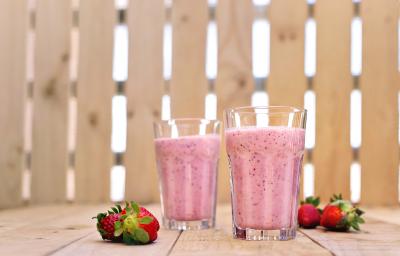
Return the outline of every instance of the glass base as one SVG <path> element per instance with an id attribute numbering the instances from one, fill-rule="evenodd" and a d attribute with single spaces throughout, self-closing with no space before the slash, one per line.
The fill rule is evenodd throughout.
<path id="1" fill-rule="evenodd" d="M 247 240 L 275 240 L 284 241 L 294 239 L 296 236 L 296 228 L 286 228 L 275 230 L 259 230 L 248 228 L 244 229 L 234 226 L 233 229 L 233 234 L 234 238 L 238 239 Z"/>
<path id="2" fill-rule="evenodd" d="M 197 230 L 213 228 L 215 227 L 215 219 L 211 218 L 212 219 L 207 219 L 188 221 L 180 221 L 171 219 L 163 218 L 163 224 L 166 229 L 177 230 Z"/>

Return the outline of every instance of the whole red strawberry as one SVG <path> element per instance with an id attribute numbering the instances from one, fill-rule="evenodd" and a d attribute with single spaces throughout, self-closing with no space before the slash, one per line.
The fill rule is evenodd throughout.
<path id="1" fill-rule="evenodd" d="M 301 205 L 298 210 L 298 223 L 300 227 L 307 228 L 314 228 L 320 224 L 320 209 L 318 209 L 318 206 L 320 202 L 319 196 L 318 198 L 311 197 L 307 197 L 306 200 L 301 202 Z"/>
<path id="2" fill-rule="evenodd" d="M 344 200 L 341 195 L 334 195 L 331 199 L 329 204 L 324 208 L 321 218 L 321 225 L 330 230 L 341 231 L 347 231 L 351 228 L 356 230 L 360 230 L 359 225 L 365 222 L 362 217 L 363 211 L 358 208 L 353 206 L 351 202 Z"/>
<path id="3" fill-rule="evenodd" d="M 118 204 L 106 213 L 99 213 L 96 218 L 97 218 L 97 228 L 99 232 L 104 240 L 118 241 L 122 241 L 127 244 L 144 244 L 149 243 L 157 239 L 157 232 L 160 227 L 159 223 L 155 217 L 145 207 L 140 207 L 135 202 L 127 203 L 124 209 Z"/>
<path id="4" fill-rule="evenodd" d="M 99 213 L 96 217 L 92 217 L 97 219 L 97 229 L 104 241 L 105 240 L 117 241 L 121 240 L 121 238 L 114 236 L 115 227 L 115 223 L 121 220 L 121 216 L 122 216 L 121 212 L 122 210 L 120 206 L 119 205 L 116 207 L 114 207 L 106 213 Z"/>
<path id="5" fill-rule="evenodd" d="M 339 229 L 338 224 L 341 222 L 345 215 L 339 207 L 335 205 L 328 205 L 324 208 L 323 213 L 323 218 L 321 222 L 321 225 L 329 229 Z"/>

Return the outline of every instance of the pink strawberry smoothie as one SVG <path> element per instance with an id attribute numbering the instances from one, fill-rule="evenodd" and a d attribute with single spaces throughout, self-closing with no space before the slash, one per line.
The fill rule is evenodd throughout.
<path id="1" fill-rule="evenodd" d="M 220 147 L 220 139 L 218 135 L 197 135 L 195 136 L 185 136 L 177 138 L 159 138 L 155 139 L 155 145 L 160 181 L 164 214 L 167 219 L 182 221 L 201 220 L 213 218 L 215 209 L 217 171 Z"/>
<path id="2" fill-rule="evenodd" d="M 292 228 L 296 225 L 297 199 L 300 171 L 303 155 L 305 130 L 300 128 L 278 127 L 271 126 L 263 128 L 250 127 L 242 128 L 234 128 L 226 130 L 226 147 L 231 168 L 231 175 L 233 186 L 232 201 L 234 225 L 242 229 L 249 228 L 261 230 Z"/>

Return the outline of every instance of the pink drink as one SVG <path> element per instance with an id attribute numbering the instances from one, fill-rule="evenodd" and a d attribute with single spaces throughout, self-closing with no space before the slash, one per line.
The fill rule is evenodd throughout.
<path id="1" fill-rule="evenodd" d="M 216 182 L 220 143 L 220 139 L 218 135 L 195 135 L 193 136 L 185 136 L 177 138 L 159 138 L 155 139 L 156 154 L 161 186 L 162 200 L 164 215 L 168 220 L 182 221 L 186 221 L 210 219 L 214 218 L 216 194 Z"/>
<path id="2" fill-rule="evenodd" d="M 244 128 L 233 128 L 226 130 L 226 146 L 231 166 L 233 215 L 235 226 L 241 229 L 274 230 L 285 228 L 295 228 L 296 224 L 297 198 L 299 183 L 299 179 L 304 147 L 304 138 L 305 130 L 301 128 L 279 127 L 270 127 L 261 128 L 252 127 Z"/>

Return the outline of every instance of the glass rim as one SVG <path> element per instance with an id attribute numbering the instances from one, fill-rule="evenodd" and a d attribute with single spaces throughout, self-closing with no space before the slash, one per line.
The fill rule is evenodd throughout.
<path id="1" fill-rule="evenodd" d="M 221 121 L 217 120 L 219 119 L 215 119 L 195 118 L 171 118 L 173 119 L 164 120 L 160 120 L 154 121 L 154 124 L 159 125 L 182 125 L 201 124 L 207 124 L 205 125 L 214 124 L 221 124 Z"/>
<path id="2" fill-rule="evenodd" d="M 272 115 L 277 114 L 301 113 L 307 113 L 307 110 L 304 108 L 297 107 L 285 105 L 273 105 L 271 106 L 245 106 L 229 108 L 225 109 L 225 113 L 235 113 L 262 114 Z M 267 110 L 267 112 L 255 112 L 254 110 Z"/>

